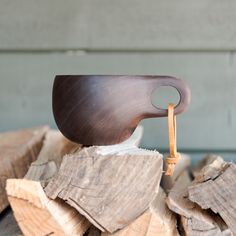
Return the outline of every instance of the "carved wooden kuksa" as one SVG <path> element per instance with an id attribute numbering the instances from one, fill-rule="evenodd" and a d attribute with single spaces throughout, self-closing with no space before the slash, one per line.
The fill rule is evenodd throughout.
<path id="1" fill-rule="evenodd" d="M 86 145 L 106 145 L 120 143 L 129 137 L 133 132 L 141 120 L 145 118 L 167 116 L 167 110 L 158 108 L 153 105 L 151 99 L 153 91 L 160 86 L 171 86 L 177 89 L 180 95 L 180 100 L 178 104 L 175 108 L 175 115 L 184 111 L 190 102 L 190 90 L 182 80 L 171 77 L 163 76 L 114 76 L 102 75 L 98 76 L 86 75 L 62 75 L 55 78 L 53 89 L 53 111 L 56 123 L 61 132 L 70 140 Z"/>

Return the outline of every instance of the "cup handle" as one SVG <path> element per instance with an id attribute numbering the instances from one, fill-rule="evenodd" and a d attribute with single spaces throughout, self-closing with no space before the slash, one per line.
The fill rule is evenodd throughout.
<path id="1" fill-rule="evenodd" d="M 190 102 L 191 98 L 191 93 L 189 88 L 185 82 L 183 80 L 175 78 L 176 77 L 163 76 L 159 76 L 161 77 L 153 77 L 152 84 L 152 88 L 151 95 L 158 87 L 163 86 L 170 86 L 174 88 L 178 91 L 180 99 L 178 104 L 175 106 L 174 110 L 174 114 L 177 115 L 185 111 L 187 108 Z M 162 109 L 155 106 L 152 101 L 151 101 L 153 108 L 153 112 L 156 117 L 163 117 L 168 115 L 168 109 Z"/>

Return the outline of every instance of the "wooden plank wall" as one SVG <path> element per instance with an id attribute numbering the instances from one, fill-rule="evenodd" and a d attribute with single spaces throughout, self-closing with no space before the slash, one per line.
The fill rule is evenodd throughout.
<path id="1" fill-rule="evenodd" d="M 118 0 L 70 0 L 66 1 L 58 0 L 18 0 L 14 1 L 0 0 L 0 131 L 42 124 L 48 124 L 55 127 L 51 111 L 51 91 L 54 75 L 59 74 L 156 74 L 177 76 L 184 79 L 190 85 L 192 92 L 192 105 L 186 113 L 178 117 L 178 140 L 179 148 L 195 153 L 220 152 L 232 159 L 236 148 L 234 136 L 236 132 L 236 60 L 235 56 L 236 42 L 236 2 L 232 0 L 225 1 L 217 0 L 183 0 L 177 1 L 155 0 Z M 142 122 L 145 127 L 145 133 L 142 146 L 164 150 L 168 147 L 166 119 L 150 119 Z"/>

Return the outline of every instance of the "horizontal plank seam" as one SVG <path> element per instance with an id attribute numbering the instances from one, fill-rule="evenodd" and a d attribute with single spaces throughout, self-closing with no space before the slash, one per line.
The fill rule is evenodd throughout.
<path id="1" fill-rule="evenodd" d="M 224 48 L 226 47 L 218 48 L 159 48 L 161 49 L 155 48 L 116 48 L 63 48 L 41 48 L 38 47 L 34 48 L 0 48 L 0 53 L 7 53 L 11 54 L 22 53 L 29 53 L 27 54 L 36 53 L 57 53 L 80 54 L 107 53 L 107 54 L 120 53 L 120 54 L 131 53 L 135 54 L 140 53 L 145 53 L 149 54 L 162 53 L 182 52 L 187 53 L 212 53 L 216 52 L 216 53 L 220 52 L 235 53 L 236 51 L 236 47 L 234 48 Z"/>

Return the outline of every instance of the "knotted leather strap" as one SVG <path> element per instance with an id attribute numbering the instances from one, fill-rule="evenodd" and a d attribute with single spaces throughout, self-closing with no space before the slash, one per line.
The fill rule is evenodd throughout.
<path id="1" fill-rule="evenodd" d="M 181 157 L 179 153 L 177 152 L 176 141 L 176 117 L 174 114 L 174 104 L 169 104 L 168 107 L 168 124 L 169 140 L 169 144 L 170 154 L 166 156 L 166 163 L 167 169 L 165 173 L 165 175 L 173 175 L 175 165 Z"/>

